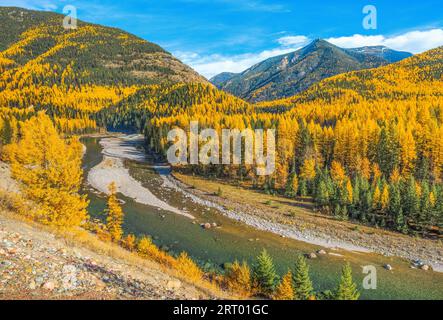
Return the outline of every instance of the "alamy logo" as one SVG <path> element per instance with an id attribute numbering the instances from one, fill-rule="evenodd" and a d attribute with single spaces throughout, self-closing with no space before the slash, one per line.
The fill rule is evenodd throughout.
<path id="1" fill-rule="evenodd" d="M 63 9 L 63 13 L 66 15 L 63 21 L 63 27 L 67 30 L 72 30 L 77 29 L 77 8 L 74 6 L 70 5 L 66 5 Z"/>
<path id="2" fill-rule="evenodd" d="M 363 20 L 363 28 L 367 30 L 376 30 L 377 28 L 377 8 L 373 5 L 366 5 L 363 9 L 363 14 L 367 14 L 366 15 Z"/>
<path id="3" fill-rule="evenodd" d="M 238 165 L 242 164 L 249 165 L 255 165 L 257 175 L 264 176 L 273 174 L 275 170 L 275 130 L 271 129 L 265 131 L 261 129 L 245 129 L 241 131 L 238 129 L 223 129 L 221 140 L 221 156 L 220 153 L 220 135 L 215 129 L 205 129 L 199 132 L 199 123 L 193 120 L 190 124 L 189 136 L 183 129 L 178 128 L 171 130 L 168 134 L 168 141 L 174 144 L 167 150 L 167 158 L 170 164 L 175 165 L 195 165 L 200 164 L 207 165 L 211 164 L 216 165 Z"/>

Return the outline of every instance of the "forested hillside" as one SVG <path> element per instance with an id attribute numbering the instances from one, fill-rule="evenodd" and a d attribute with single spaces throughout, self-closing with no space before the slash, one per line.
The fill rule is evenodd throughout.
<path id="1" fill-rule="evenodd" d="M 144 85 L 196 82 L 206 83 L 205 79 L 158 46 L 136 37 L 121 30 L 85 23 L 78 20 L 78 28 L 74 30 L 64 30 L 63 25 L 64 16 L 55 13 L 32 11 L 17 8 L 3 7 L 0 10 L 0 26 L 2 33 L 0 40 L 0 129 L 3 133 L 0 145 L 10 142 L 18 132 L 18 122 L 34 115 L 37 110 L 46 110 L 48 114 L 52 115 L 61 130 L 68 133 L 90 132 L 96 130 L 97 126 L 91 115 L 104 108 L 114 105 L 131 94 Z"/>
<path id="2" fill-rule="evenodd" d="M 311 195 L 322 211 L 339 219 L 356 219 L 372 225 L 386 227 L 406 233 L 417 233 L 440 236 L 443 223 L 443 190 L 442 186 L 443 154 L 443 48 L 438 48 L 395 64 L 376 69 L 348 73 L 324 80 L 307 91 L 290 99 L 263 103 L 253 107 L 226 109 L 216 100 L 208 106 L 204 106 L 183 95 L 188 107 L 184 108 L 177 104 L 173 112 L 167 112 L 148 121 L 146 132 L 152 144 L 165 152 L 166 133 L 172 126 L 186 127 L 191 119 L 198 119 L 202 125 L 217 129 L 226 128 L 276 128 L 278 137 L 277 148 L 277 169 L 274 175 L 265 178 L 256 176 L 252 166 L 193 166 L 192 171 L 206 175 L 213 175 L 239 180 L 250 180 L 255 187 L 263 188 L 268 192 L 280 192 L 293 197 Z"/>

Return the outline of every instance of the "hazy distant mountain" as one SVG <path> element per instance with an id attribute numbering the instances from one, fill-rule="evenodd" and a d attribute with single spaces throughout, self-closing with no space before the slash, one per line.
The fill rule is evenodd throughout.
<path id="1" fill-rule="evenodd" d="M 356 53 L 376 56 L 386 60 L 391 63 L 397 62 L 412 56 L 412 54 L 408 52 L 396 51 L 384 46 L 367 46 L 365 47 L 356 48 L 350 49 L 345 49 L 350 53 Z"/>
<path id="2" fill-rule="evenodd" d="M 238 74 L 236 73 L 224 72 L 215 76 L 209 80 L 209 81 L 217 87 L 220 88 L 223 84 Z"/>
<path id="3" fill-rule="evenodd" d="M 315 40 L 307 46 L 295 52 L 271 58 L 259 63 L 239 74 L 223 74 L 213 77 L 210 81 L 221 89 L 252 102 L 278 99 L 292 96 L 297 93 L 305 90 L 315 83 L 332 76 L 346 72 L 377 67 L 389 64 L 411 56 L 410 53 L 395 51 L 385 47 L 379 46 L 350 49 L 343 49 L 323 40 Z"/>

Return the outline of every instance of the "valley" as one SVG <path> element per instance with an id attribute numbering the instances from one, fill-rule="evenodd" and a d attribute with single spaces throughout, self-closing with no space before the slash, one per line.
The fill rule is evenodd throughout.
<path id="1" fill-rule="evenodd" d="M 340 239 L 340 233 L 333 234 L 332 230 L 343 229 L 343 234 L 348 234 L 353 226 L 316 217 L 310 213 L 299 210 L 295 217 L 296 223 L 289 223 L 283 219 L 279 222 L 273 217 L 274 228 L 266 229 L 263 213 L 255 213 L 252 208 L 261 207 L 248 196 L 246 204 L 239 201 L 249 191 L 236 191 L 228 192 L 230 186 L 222 185 L 227 198 L 220 201 L 214 195 L 217 185 L 194 177 L 177 176 L 197 188 L 193 189 L 178 182 L 172 183 L 163 176 L 168 173 L 156 171 L 153 159 L 148 157 L 142 162 L 131 160 L 135 157 L 139 160 L 143 154 L 143 150 L 130 149 L 127 154 L 119 153 L 131 175 L 152 193 L 175 208 L 188 212 L 195 217 L 195 221 L 158 207 L 141 203 L 137 200 L 121 196 L 124 201 L 123 208 L 126 214 L 124 228 L 126 232 L 138 235 L 149 234 L 160 248 L 176 254 L 184 249 L 207 270 L 222 270 L 224 264 L 237 259 L 252 262 L 255 257 L 264 247 L 271 253 L 280 272 L 284 272 L 293 262 L 298 254 L 307 254 L 321 250 L 328 252 L 325 256 L 321 255 L 309 261 L 311 267 L 313 280 L 319 291 L 334 287 L 337 275 L 344 261 L 351 261 L 360 289 L 365 275 L 360 272 L 365 265 L 374 265 L 377 269 L 380 287 L 376 290 L 361 290 L 363 299 L 429 299 L 431 291 L 437 298 L 443 295 L 439 282 L 443 275 L 438 272 L 428 272 L 410 268 L 410 260 L 370 253 L 365 249 L 347 241 L 359 238 L 356 233 L 377 239 L 378 243 L 371 240 L 375 248 L 381 249 L 384 245 L 393 244 L 398 236 L 393 234 L 389 237 L 383 236 L 383 232 L 374 230 L 375 235 L 369 235 L 370 229 L 363 228 L 353 232 L 349 240 Z M 86 169 L 85 174 L 102 161 L 103 154 L 110 154 L 107 150 L 103 150 L 98 138 L 87 138 L 84 143 L 87 147 L 84 163 Z M 93 216 L 100 217 L 106 202 L 104 195 L 85 184 L 85 189 L 91 202 L 89 210 Z M 424 254 L 421 250 L 413 250 L 424 246 L 432 256 L 432 247 L 436 250 L 433 254 L 440 255 L 441 248 L 436 244 L 417 241 L 409 250 L 405 247 L 411 242 L 405 237 L 403 243 L 399 242 L 398 248 L 402 248 L 412 260 L 411 253 Z M 283 238 L 275 228 L 280 223 L 285 223 L 287 230 L 297 231 L 297 238 L 290 232 Z M 205 230 L 201 224 L 216 222 L 217 227 Z M 227 214 L 224 209 L 228 205 L 235 208 L 231 214 Z M 314 225 L 323 225 L 327 231 L 319 232 Z M 393 265 L 394 271 L 388 271 L 383 268 L 387 264 Z M 370 244 L 364 238 L 361 243 Z M 245 209 L 246 205 L 247 212 L 235 211 Z M 399 253 L 394 251 L 388 255 Z M 267 199 L 257 195 L 262 200 Z"/>
<path id="2" fill-rule="evenodd" d="M 77 29 L 64 29 L 62 14 L 0 6 L 0 26 L 6 35 L 0 38 L 0 237 L 0 297 L 19 297 L 24 289 L 24 298 L 181 299 L 219 298 L 293 300 L 443 300 L 443 47 L 433 47 L 416 55 L 380 45 L 342 48 L 322 39 L 309 40 L 301 49 L 268 58 L 240 73 L 224 72 L 208 80 L 160 46 L 123 30 L 79 20 Z M 71 277 L 71 259 L 84 280 L 78 292 L 63 291 L 64 276 Z M 377 289 L 364 288 L 368 267 L 376 271 Z M 101 268 L 90 268 L 88 256 L 93 256 Z M 98 295 L 95 284 L 106 287 L 107 294 Z M 47 250 L 52 240 L 57 249 Z M 68 255 L 58 252 L 63 249 L 72 250 Z M 35 250 L 27 241 L 38 243 Z M 171 154 L 181 161 L 170 161 Z"/>

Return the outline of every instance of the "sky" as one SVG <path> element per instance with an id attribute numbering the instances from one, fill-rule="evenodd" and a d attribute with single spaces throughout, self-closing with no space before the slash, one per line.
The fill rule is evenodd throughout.
<path id="1" fill-rule="evenodd" d="M 402 1 L 398 0 L 216 0 L 69 0 L 0 0 L 0 6 L 17 6 L 31 9 L 46 10 L 62 13 L 65 5 L 76 6 L 78 19 L 108 26 L 118 27 L 145 39 L 158 44 L 208 78 L 222 72 L 241 72 L 255 64 L 268 58 L 294 51 L 306 45 L 314 39 L 321 38 L 339 46 L 348 48 L 369 45 L 385 45 L 394 49 L 418 53 L 443 45 L 443 7 L 442 0 Z M 366 6 L 371 6 L 369 11 L 363 11 Z M 370 14 L 372 18 L 376 12 L 376 19 L 369 19 Z"/>

